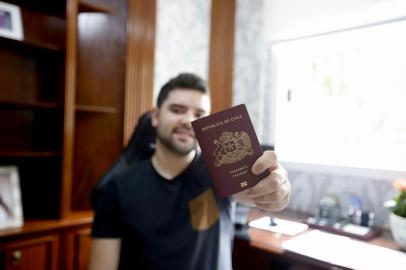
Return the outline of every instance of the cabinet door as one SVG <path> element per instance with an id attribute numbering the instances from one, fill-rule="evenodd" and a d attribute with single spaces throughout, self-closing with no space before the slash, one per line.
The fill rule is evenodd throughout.
<path id="1" fill-rule="evenodd" d="M 259 249 L 252 247 L 247 240 L 243 240 L 235 237 L 234 242 L 232 258 L 233 270 L 237 270 L 264 269 L 276 269 L 271 266 L 271 261 L 267 253 Z"/>
<path id="2" fill-rule="evenodd" d="M 67 233 L 67 245 L 66 260 L 65 262 L 67 270 L 84 270 L 88 269 L 88 265 L 90 256 L 91 240 L 91 229 L 88 227 L 84 228 L 73 230 Z"/>
<path id="3" fill-rule="evenodd" d="M 54 235 L 38 238 L 32 238 L 11 243 L 6 245 L 5 250 L 5 270 L 57 270 L 58 248 L 59 245 L 58 236 Z"/>

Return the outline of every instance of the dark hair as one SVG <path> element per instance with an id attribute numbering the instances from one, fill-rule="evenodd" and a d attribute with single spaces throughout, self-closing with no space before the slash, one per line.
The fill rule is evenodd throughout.
<path id="1" fill-rule="evenodd" d="M 176 88 L 189 89 L 201 92 L 201 93 L 208 94 L 208 88 L 206 82 L 200 77 L 195 74 L 191 73 L 180 73 L 179 75 L 171 79 L 165 84 L 162 87 L 157 98 L 157 107 L 160 108 L 162 104 L 167 98 L 170 92 L 176 89 Z"/>

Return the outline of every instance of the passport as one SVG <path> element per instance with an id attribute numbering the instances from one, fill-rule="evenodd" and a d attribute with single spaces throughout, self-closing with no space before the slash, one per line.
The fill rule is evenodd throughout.
<path id="1" fill-rule="evenodd" d="M 259 175 L 255 175 L 250 171 L 253 165 L 263 152 L 253 126 L 245 105 L 241 104 L 220 112 L 215 113 L 195 120 L 191 124 L 202 152 L 203 159 L 208 168 L 209 173 L 213 183 L 213 187 L 216 193 L 222 198 L 240 192 L 253 186 L 269 174 L 269 170 Z"/>

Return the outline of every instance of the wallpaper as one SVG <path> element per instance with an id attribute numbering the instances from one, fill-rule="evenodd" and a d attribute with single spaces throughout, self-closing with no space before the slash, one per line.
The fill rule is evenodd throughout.
<path id="1" fill-rule="evenodd" d="M 237 4 L 235 32 L 235 41 L 233 85 L 233 105 L 245 103 L 249 112 L 258 136 L 262 138 L 263 129 L 264 107 L 266 104 L 264 101 L 266 92 L 265 85 L 265 65 L 266 51 L 264 31 L 264 15 L 263 17 L 264 4 L 263 0 L 254 0 L 250 1 L 242 0 L 237 0 Z"/>
<path id="2" fill-rule="evenodd" d="M 154 96 L 155 98 L 161 86 L 167 81 L 181 72 L 193 72 L 201 76 L 207 80 L 208 73 L 210 17 L 211 1 L 203 0 L 157 0 L 157 7 L 156 43 L 155 56 Z"/>
<path id="3" fill-rule="evenodd" d="M 341 211 L 342 215 L 346 215 L 352 198 L 357 196 L 361 201 L 361 205 L 364 210 L 373 211 L 375 214 L 375 223 L 381 225 L 388 226 L 388 210 L 383 207 L 383 203 L 395 195 L 390 181 L 377 179 L 373 179 L 349 176 L 306 172 L 289 170 L 289 177 L 292 187 L 292 194 L 288 209 L 301 212 L 305 212 L 313 215 L 317 214 L 318 205 L 320 200 L 323 196 L 330 195 L 337 197 L 340 201 Z"/>

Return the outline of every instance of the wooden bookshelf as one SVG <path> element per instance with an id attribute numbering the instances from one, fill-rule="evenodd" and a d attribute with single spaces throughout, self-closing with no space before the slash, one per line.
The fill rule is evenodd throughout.
<path id="1" fill-rule="evenodd" d="M 56 102 L 36 101 L 32 101 L 14 100 L 0 100 L 0 105 L 2 108 L 21 109 L 62 109 L 62 104 L 60 104 Z"/>
<path id="2" fill-rule="evenodd" d="M 155 0 L 136 0 L 136 20 L 128 20 L 130 3 L 126 0 L 5 0 L 19 6 L 21 11 L 24 37 L 21 41 L 0 37 L 0 166 L 17 166 L 24 221 L 23 227 L 0 230 L 0 269 L 30 269 L 67 270 L 86 269 L 86 258 L 90 244 L 90 227 L 92 219 L 90 200 L 90 195 L 98 180 L 114 162 L 122 150 L 124 142 L 125 107 L 137 108 L 134 98 L 124 103 L 127 92 L 126 78 L 128 65 L 133 66 L 132 72 L 145 75 L 145 69 L 140 67 L 147 62 L 151 72 L 147 78 L 152 78 L 141 91 L 152 92 L 153 54 L 144 55 L 146 48 L 153 53 L 153 32 L 143 32 L 136 37 L 141 40 L 147 39 L 152 45 L 146 46 L 136 42 L 144 58 L 127 58 L 128 24 L 152 28 L 155 17 L 148 18 L 148 25 L 144 24 L 146 14 L 154 14 Z M 17 263 L 14 254 L 23 254 Z M 147 80 L 142 77 L 137 82 Z"/>
<path id="3" fill-rule="evenodd" d="M 0 151 L 0 157 L 3 158 L 27 158 L 25 157 L 32 158 L 38 158 L 45 157 L 43 158 L 52 157 L 56 157 L 60 156 L 60 153 L 59 152 L 47 151 Z"/>
<path id="4" fill-rule="evenodd" d="M 116 108 L 112 107 L 101 106 L 87 105 L 76 105 L 75 107 L 77 112 L 86 112 L 105 113 L 109 113 L 114 114 L 118 113 L 118 110 Z"/>
<path id="5" fill-rule="evenodd" d="M 85 0 L 81 0 L 79 1 L 78 12 L 81 13 L 111 13 L 112 11 L 112 10 L 102 5 L 98 5 Z"/>
<path id="6" fill-rule="evenodd" d="M 65 17 L 66 13 L 66 0 L 40 0 L 42 1 L 34 0 L 9 0 L 5 1 L 19 6 L 21 6 L 20 7 L 45 14 L 51 14 L 55 16 L 61 17 Z"/>
<path id="7" fill-rule="evenodd" d="M 57 52 L 60 52 L 64 50 L 64 48 L 56 44 L 55 44 L 48 42 L 42 42 L 38 40 L 16 40 L 3 37 L 0 36 L 0 44 L 1 46 L 5 46 L 18 47 L 22 49 L 41 50 L 45 50 Z"/>

